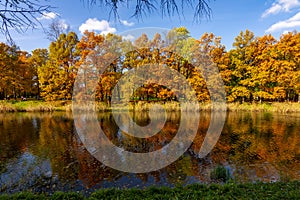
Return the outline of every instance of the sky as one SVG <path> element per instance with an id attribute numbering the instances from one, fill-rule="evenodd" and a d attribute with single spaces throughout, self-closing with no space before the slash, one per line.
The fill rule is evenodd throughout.
<path id="1" fill-rule="evenodd" d="M 114 33 L 118 34 L 135 29 L 150 27 L 155 27 L 167 29 L 171 29 L 175 27 L 185 26 L 190 32 L 191 36 L 197 39 L 206 32 L 211 32 L 222 38 L 222 42 L 226 47 L 227 51 L 231 49 L 234 38 L 238 36 L 241 31 L 249 30 L 254 32 L 255 36 L 262 36 L 266 34 L 271 34 L 277 39 L 284 33 L 300 29 L 300 0 L 210 0 L 209 5 L 212 10 L 212 17 L 209 19 L 203 19 L 199 22 L 195 22 L 194 17 L 194 9 L 190 7 L 185 7 L 183 14 L 171 16 L 162 17 L 160 10 L 144 16 L 142 20 L 132 17 L 133 11 L 132 6 L 123 5 L 119 6 L 119 14 L 120 20 L 115 20 L 113 17 L 109 18 L 109 9 L 106 7 L 101 7 L 97 5 L 90 7 L 86 5 L 84 0 L 63 0 L 55 1 L 49 1 L 51 6 L 55 7 L 52 12 L 46 13 L 38 18 L 45 29 L 54 20 L 60 20 L 64 26 L 77 33 L 80 39 L 84 30 L 94 31 L 101 34 Z M 30 52 L 37 48 L 48 48 L 50 43 L 41 27 L 37 29 L 29 30 L 25 34 L 20 34 L 12 32 L 13 38 L 16 44 L 23 50 Z M 0 34 L 0 41 L 5 43 L 5 38 Z M 128 39 L 133 39 L 133 35 L 128 35 Z"/>

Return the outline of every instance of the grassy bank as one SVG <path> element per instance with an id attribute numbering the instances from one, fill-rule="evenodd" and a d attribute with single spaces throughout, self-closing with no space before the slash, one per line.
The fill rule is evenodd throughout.
<path id="1" fill-rule="evenodd" d="M 13 100 L 11 101 L 0 101 L 0 112 L 42 112 L 63 111 L 72 112 L 72 101 L 55 101 L 49 102 L 32 100 L 26 101 L 21 101 Z M 241 111 L 260 112 L 264 112 L 293 113 L 300 113 L 300 103 L 291 103 L 286 102 L 282 103 L 242 103 L 244 104 L 236 103 L 227 103 L 227 111 L 237 112 Z M 183 110 L 189 111 L 210 111 L 212 107 L 207 103 L 200 103 L 198 108 L 195 104 L 186 103 L 182 105 Z M 137 111 L 144 111 L 148 110 L 153 107 L 154 103 L 141 102 L 135 103 L 130 103 L 129 109 Z M 178 102 L 167 102 L 165 103 L 161 103 L 162 107 L 155 106 L 155 109 L 158 110 L 166 109 L 168 111 L 178 111 L 180 108 Z M 110 106 L 105 103 L 101 102 L 96 102 L 96 110 L 102 112 L 111 111 Z M 118 105 L 117 109 L 121 111 L 126 109 L 126 105 Z M 213 108 L 218 111 L 224 110 L 221 106 L 217 106 Z M 84 106 L 80 109 L 87 109 L 89 108 Z"/>
<path id="2" fill-rule="evenodd" d="M 255 103 L 257 104 L 251 103 L 245 103 L 241 104 L 237 103 L 231 103 L 227 104 L 227 107 L 229 111 L 242 111 L 261 112 L 270 112 L 287 113 L 291 113 L 295 112 L 300 113 L 300 103 L 284 102 L 278 103 L 280 102 L 277 102 L 273 103 Z"/>
<path id="3" fill-rule="evenodd" d="M 300 199 L 300 182 L 291 182 L 285 183 L 280 182 L 276 183 L 267 183 L 243 184 L 229 183 L 222 185 L 217 184 L 205 185 L 195 184 L 183 187 L 181 186 L 172 188 L 166 187 L 152 187 L 145 189 L 104 189 L 99 190 L 93 193 L 89 197 L 85 197 L 80 193 L 71 192 L 73 193 L 57 192 L 52 195 L 27 193 L 19 193 L 11 195 L 1 195 L 0 199 L 94 199 L 129 199 L 127 200 L 136 199 L 188 199 L 186 200 L 195 199 Z"/>
<path id="4" fill-rule="evenodd" d="M 65 111 L 66 109 L 66 105 L 70 103 L 68 102 L 61 102 L 59 101 L 55 102 L 51 102 L 37 101 L 33 100 L 25 101 L 12 100 L 10 101 L 0 101 L 0 112 L 42 112 L 61 111 Z"/>

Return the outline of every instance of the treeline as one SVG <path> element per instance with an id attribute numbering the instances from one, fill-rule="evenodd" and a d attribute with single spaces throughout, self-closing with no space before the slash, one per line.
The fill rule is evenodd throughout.
<path id="1" fill-rule="evenodd" d="M 144 34 L 132 41 L 124 39 L 124 37 L 115 34 L 99 35 L 93 32 L 87 32 L 79 39 L 75 32 L 71 32 L 62 34 L 50 44 L 49 49 L 36 49 L 30 53 L 21 50 L 16 46 L 10 46 L 0 42 L 0 99 L 25 97 L 40 98 L 47 100 L 71 99 L 72 97 L 75 79 L 78 73 L 87 73 L 86 77 L 91 78 L 93 70 L 85 70 L 90 65 L 96 66 L 96 70 L 101 71 L 101 75 L 97 76 L 96 99 L 100 101 L 111 101 L 112 91 L 118 81 L 127 71 L 144 65 L 157 64 L 170 68 L 182 74 L 188 81 L 195 91 L 199 101 L 210 101 L 210 96 L 205 79 L 197 69 L 201 68 L 208 63 L 208 59 L 217 67 L 224 82 L 228 102 L 279 101 L 300 101 L 300 33 L 294 32 L 283 34 L 278 41 L 271 35 L 265 35 L 261 37 L 257 37 L 250 31 L 241 32 L 235 39 L 231 50 L 227 51 L 220 38 L 211 33 L 206 33 L 199 39 L 192 38 L 188 30 L 184 27 L 171 29 L 164 37 L 158 33 L 151 38 Z M 162 85 L 155 84 L 150 81 L 136 90 L 131 98 L 139 100 L 176 100 L 176 96 L 173 91 Z M 174 84 L 180 84 L 177 80 L 174 80 Z M 121 99 L 122 94 L 118 94 Z"/>

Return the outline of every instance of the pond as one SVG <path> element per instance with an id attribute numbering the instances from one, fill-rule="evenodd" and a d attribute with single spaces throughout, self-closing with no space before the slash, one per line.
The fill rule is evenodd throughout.
<path id="1" fill-rule="evenodd" d="M 300 180 L 300 114 L 255 113 L 243 112 L 233 112 L 227 113 L 226 120 L 221 136 L 211 152 L 203 158 L 199 157 L 197 152 L 199 152 L 210 123 L 210 113 L 206 112 L 201 113 L 198 131 L 191 146 L 178 160 L 161 169 L 147 173 L 131 173 L 119 171 L 104 165 L 88 152 L 76 131 L 74 120 L 71 113 L 59 112 L 51 113 L 10 113 L 0 114 L 0 193 L 12 193 L 26 190 L 37 192 L 46 192 L 51 193 L 58 190 L 69 191 L 80 191 L 88 194 L 96 189 L 113 187 L 122 188 L 143 188 L 151 186 L 167 186 L 184 185 L 194 183 L 203 183 L 208 184 L 217 181 L 212 177 L 212 173 L 218 166 L 223 166 L 228 172 L 231 178 L 240 182 L 254 182 L 258 181 L 269 182 L 295 180 Z M 159 149 L 170 142 L 176 134 L 181 115 L 175 112 L 169 113 L 161 132 L 147 140 L 142 138 L 135 138 L 120 130 L 117 125 L 112 114 L 108 113 L 99 113 L 97 117 L 102 129 L 113 144 L 129 151 L 142 153 Z M 134 113 L 133 118 L 138 125 L 144 126 L 149 123 L 149 116 L 145 113 Z"/>

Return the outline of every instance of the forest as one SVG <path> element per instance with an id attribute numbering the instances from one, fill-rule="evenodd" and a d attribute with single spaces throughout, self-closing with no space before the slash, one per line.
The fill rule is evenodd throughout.
<path id="1" fill-rule="evenodd" d="M 81 38 L 74 32 L 62 33 L 51 42 L 48 49 L 36 49 L 31 52 L 23 51 L 15 45 L 0 43 L 0 99 L 17 99 L 23 97 L 48 101 L 63 100 L 71 100 L 75 80 L 80 68 L 86 64 L 88 60 L 92 60 L 96 57 L 104 59 L 106 67 L 98 78 L 95 98 L 99 101 L 107 101 L 111 100 L 113 89 L 124 74 L 134 68 L 151 64 L 158 64 L 171 68 L 184 76 L 193 88 L 199 101 L 204 102 L 210 101 L 210 96 L 205 79 L 197 69 L 194 60 L 205 62 L 203 54 L 218 69 L 223 81 L 226 92 L 226 98 L 228 102 L 282 102 L 287 101 L 300 102 L 300 32 L 291 32 L 283 34 L 276 40 L 272 35 L 256 36 L 249 30 L 242 31 L 233 41 L 232 49 L 227 50 L 221 41 L 221 37 L 217 36 L 212 33 L 205 33 L 198 39 L 191 37 L 190 33 L 185 26 L 171 29 L 164 37 L 157 32 L 151 39 L 146 33 L 131 41 L 120 35 L 114 34 L 102 35 L 86 31 Z M 132 99 L 143 100 L 176 100 L 175 93 L 166 86 L 150 83 L 144 84 L 132 94 Z M 99 58 L 92 63 L 97 65 Z"/>

